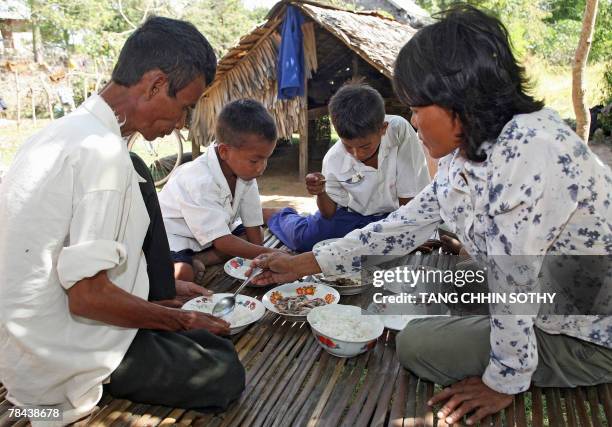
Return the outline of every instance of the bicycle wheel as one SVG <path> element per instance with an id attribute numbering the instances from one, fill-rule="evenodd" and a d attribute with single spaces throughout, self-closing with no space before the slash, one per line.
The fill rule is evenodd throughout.
<path id="1" fill-rule="evenodd" d="M 169 178 L 171 172 L 177 168 L 182 162 L 184 138 L 177 129 L 173 133 L 163 138 L 158 138 L 152 141 L 147 141 L 138 133 L 131 136 L 128 141 L 128 149 L 138 155 L 148 165 L 154 180 L 155 186 L 162 186 Z"/>

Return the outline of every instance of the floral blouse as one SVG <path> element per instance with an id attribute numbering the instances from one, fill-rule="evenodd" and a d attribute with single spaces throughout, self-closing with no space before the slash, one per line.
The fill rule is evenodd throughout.
<path id="1" fill-rule="evenodd" d="M 411 251 L 428 239 L 441 221 L 456 233 L 470 255 L 479 259 L 493 255 L 534 255 L 557 254 L 612 255 L 612 172 L 552 110 L 544 109 L 533 113 L 515 116 L 504 128 L 496 141 L 482 144 L 487 159 L 480 163 L 470 161 L 455 151 L 440 160 L 438 172 L 433 182 L 409 203 L 391 214 L 386 219 L 350 233 L 343 239 L 319 248 L 314 254 L 323 272 L 330 276 L 360 271 L 362 255 L 403 254 Z M 499 316 L 491 315 L 491 358 L 482 379 L 489 387 L 503 393 L 514 394 L 527 390 L 538 362 L 537 347 L 534 326 L 550 334 L 564 334 L 612 348 L 612 316 Z"/>

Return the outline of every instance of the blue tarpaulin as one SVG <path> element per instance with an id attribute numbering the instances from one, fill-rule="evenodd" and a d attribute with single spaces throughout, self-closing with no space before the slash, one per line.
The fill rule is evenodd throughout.
<path id="1" fill-rule="evenodd" d="M 295 96 L 304 96 L 304 65 L 303 36 L 301 26 L 304 20 L 298 9 L 293 6 L 288 6 L 285 15 L 281 33 L 281 42 L 277 68 L 278 92 L 278 99 L 293 99 Z"/>

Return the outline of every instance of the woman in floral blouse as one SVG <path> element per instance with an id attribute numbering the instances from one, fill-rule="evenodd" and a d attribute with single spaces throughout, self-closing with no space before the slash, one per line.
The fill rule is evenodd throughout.
<path id="1" fill-rule="evenodd" d="M 602 262 L 608 262 L 612 253 L 612 173 L 559 117 L 528 94 L 524 71 L 513 56 L 505 27 L 496 19 L 468 6 L 458 6 L 444 14 L 441 20 L 419 31 L 404 47 L 397 58 L 394 76 L 397 95 L 412 109 L 412 121 L 432 157 L 440 159 L 436 179 L 415 198 L 380 222 L 374 223 L 316 251 L 295 256 L 276 254 L 255 262 L 269 270 L 255 280 L 261 284 L 289 281 L 319 271 L 331 276 L 361 271 L 361 255 L 406 254 L 427 240 L 442 221 L 456 233 L 470 255 L 478 259 L 501 255 L 602 255 Z M 400 363 L 423 378 L 451 386 L 434 396 L 429 404 L 445 402 L 437 415 L 452 424 L 469 412 L 468 425 L 511 404 L 512 395 L 526 390 L 532 382 L 540 386 L 573 386 L 612 382 L 612 316 L 499 316 L 438 318 L 413 320 L 396 339 Z"/>

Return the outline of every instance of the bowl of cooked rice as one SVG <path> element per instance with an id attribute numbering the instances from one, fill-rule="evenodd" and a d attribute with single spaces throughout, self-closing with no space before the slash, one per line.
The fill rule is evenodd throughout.
<path id="1" fill-rule="evenodd" d="M 378 316 L 364 315 L 359 307 L 348 305 L 336 304 L 313 308 L 307 316 L 307 320 L 311 327 L 312 332 L 319 345 L 330 354 L 340 357 L 353 357 L 363 353 L 375 347 L 378 338 L 383 334 L 384 326 Z"/>

